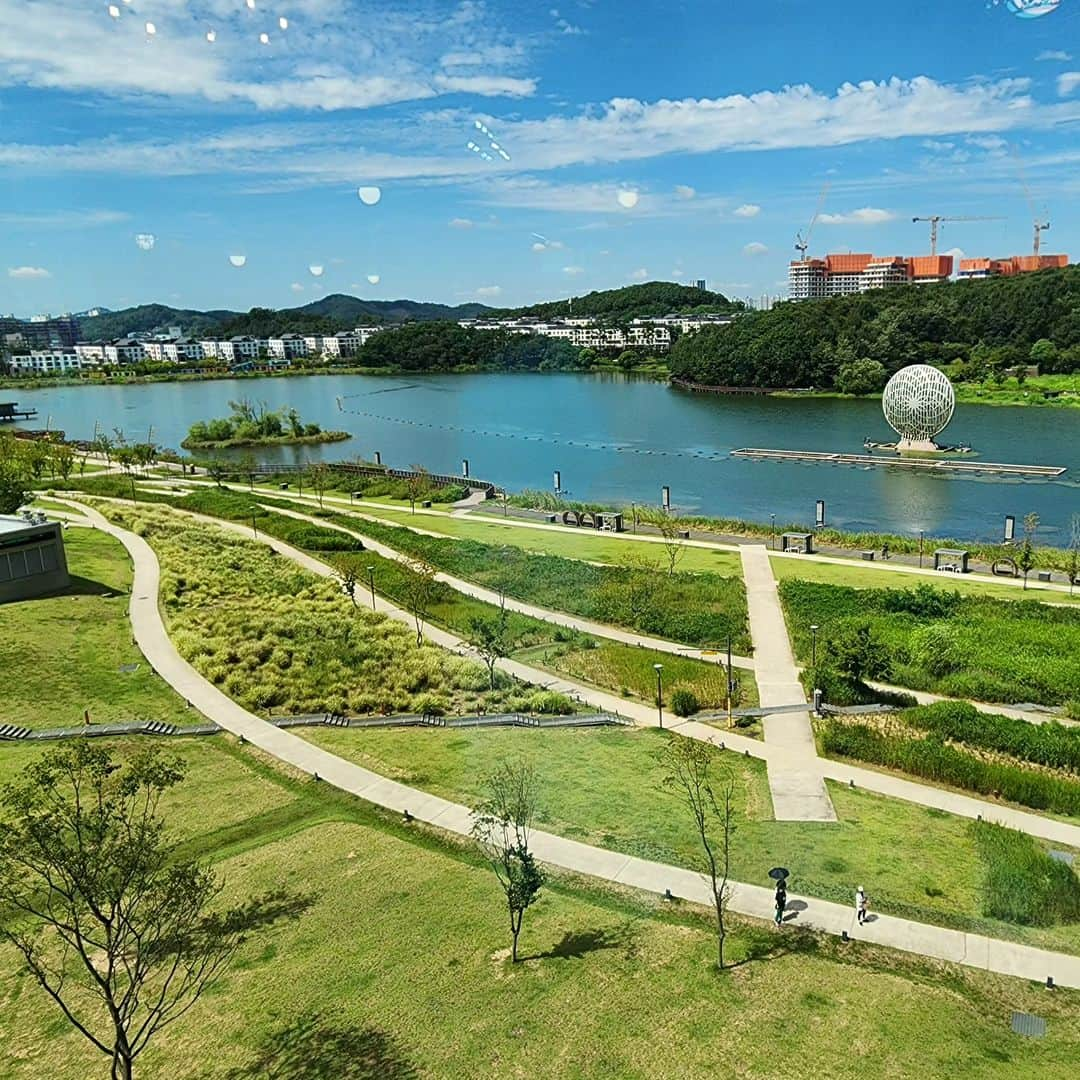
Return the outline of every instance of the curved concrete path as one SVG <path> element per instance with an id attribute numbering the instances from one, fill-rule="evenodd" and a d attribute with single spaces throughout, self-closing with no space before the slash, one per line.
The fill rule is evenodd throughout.
<path id="1" fill-rule="evenodd" d="M 462 836 L 469 835 L 471 824 L 469 808 L 401 784 L 353 764 L 249 713 L 206 680 L 177 652 L 166 631 L 158 605 L 159 565 L 155 554 L 143 538 L 113 525 L 92 507 L 69 500 L 99 528 L 120 541 L 130 553 L 135 571 L 129 611 L 135 640 L 154 670 L 187 700 L 222 727 L 291 766 L 368 801 Z M 1041 982 L 1051 975 L 1059 985 L 1080 988 L 1080 958 L 982 936 L 880 915 L 859 928 L 852 908 L 794 894 L 789 898 L 802 900 L 807 907 L 794 913 L 793 925 L 836 935 L 845 930 L 852 938 L 993 972 Z M 669 887 L 674 895 L 708 907 L 711 890 L 702 874 L 597 848 L 541 831 L 532 832 L 532 845 L 538 857 L 551 865 L 661 895 Z M 772 889 L 734 882 L 730 907 L 733 912 L 763 920 L 773 915 Z"/>

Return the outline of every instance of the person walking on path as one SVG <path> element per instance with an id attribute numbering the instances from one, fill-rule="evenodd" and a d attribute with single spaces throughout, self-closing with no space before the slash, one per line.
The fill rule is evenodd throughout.
<path id="1" fill-rule="evenodd" d="M 784 914 L 786 907 L 786 886 L 784 881 L 780 880 L 777 885 L 775 896 L 775 922 L 778 927 L 782 925 Z"/>
<path id="2" fill-rule="evenodd" d="M 855 896 L 855 904 L 858 924 L 862 925 L 865 921 L 867 913 L 868 900 L 864 888 L 860 885 L 857 889 Z"/>

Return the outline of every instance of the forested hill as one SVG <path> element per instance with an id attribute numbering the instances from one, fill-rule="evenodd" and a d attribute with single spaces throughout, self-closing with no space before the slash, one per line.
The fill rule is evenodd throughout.
<path id="1" fill-rule="evenodd" d="M 867 358 L 880 363 L 886 375 L 910 363 L 952 364 L 954 378 L 981 379 L 1022 363 L 1037 362 L 1045 373 L 1080 371 L 1080 265 L 1012 277 L 894 288 L 841 297 L 781 304 L 769 311 L 744 313 L 728 327 L 710 328 L 679 338 L 670 355 L 673 376 L 704 384 L 773 387 L 834 387 L 840 367 Z"/>
<path id="2" fill-rule="evenodd" d="M 527 316 L 549 319 L 572 314 L 576 316 L 595 316 L 616 321 L 627 320 L 637 317 L 653 317 L 673 313 L 725 313 L 741 309 L 743 305 L 715 292 L 670 282 L 651 282 L 612 290 L 596 291 L 568 300 L 551 301 L 518 308 L 501 310 L 493 314 L 502 317 L 516 317 Z"/>
<path id="3" fill-rule="evenodd" d="M 487 313 L 490 309 L 481 304 L 471 303 L 454 306 L 409 300 L 367 300 L 343 294 L 332 294 L 301 307 L 286 309 L 253 308 L 247 313 L 225 310 L 201 311 L 151 304 L 79 318 L 84 340 L 102 340 L 171 325 L 180 325 L 187 336 L 210 334 L 217 336 L 244 334 L 263 337 L 286 332 L 311 333 L 331 333 L 364 324 L 470 318 Z"/>

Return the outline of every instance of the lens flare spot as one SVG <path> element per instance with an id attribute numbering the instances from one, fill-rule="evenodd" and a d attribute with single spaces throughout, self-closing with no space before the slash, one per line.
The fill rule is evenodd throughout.
<path id="1" fill-rule="evenodd" d="M 324 266 L 312 264 L 308 268 L 311 275 L 315 277 L 321 277 L 324 272 Z"/>
<path id="2" fill-rule="evenodd" d="M 638 204 L 639 198 L 638 192 L 633 190 L 622 190 L 618 192 L 617 199 L 620 206 L 627 209 L 632 209 Z"/>
<path id="3" fill-rule="evenodd" d="M 365 186 L 358 188 L 357 192 L 359 199 L 366 205 L 372 206 L 378 203 L 381 199 L 381 189 L 377 186 Z"/>
<path id="4" fill-rule="evenodd" d="M 367 274 L 367 280 L 370 284 L 375 285 L 379 283 L 381 279 L 379 274 Z"/>
<path id="5" fill-rule="evenodd" d="M 138 233 L 134 238 L 136 246 L 145 251 L 149 251 L 153 249 L 156 243 L 156 238 L 154 234 L 146 233 Z"/>
<path id="6" fill-rule="evenodd" d="M 108 13 L 110 17 L 116 19 L 120 17 L 120 9 L 115 5 L 109 5 L 108 9 Z"/>
<path id="7" fill-rule="evenodd" d="M 155 24 L 148 20 L 145 24 L 145 31 L 147 35 L 152 36 L 156 35 L 157 30 Z"/>
<path id="8" fill-rule="evenodd" d="M 287 30 L 289 25 L 289 20 L 283 16 L 278 18 L 278 24 L 281 30 Z"/>
<path id="9" fill-rule="evenodd" d="M 214 43 L 216 40 L 216 31 L 212 30 L 208 30 L 206 34 L 206 40 L 210 43 Z"/>
<path id="10" fill-rule="evenodd" d="M 240 268 L 245 266 L 247 259 L 246 255 L 242 254 L 233 254 L 229 256 L 229 261 L 233 267 Z"/>
<path id="11" fill-rule="evenodd" d="M 264 45 L 268 45 L 270 40 L 269 35 L 264 32 L 259 34 L 259 39 L 260 43 Z"/>

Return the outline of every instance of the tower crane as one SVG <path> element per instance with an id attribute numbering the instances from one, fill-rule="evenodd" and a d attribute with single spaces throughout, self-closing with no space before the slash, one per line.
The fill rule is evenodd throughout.
<path id="1" fill-rule="evenodd" d="M 989 216 L 949 216 L 936 214 L 925 216 L 916 216 L 912 218 L 913 223 L 924 222 L 930 222 L 930 243 L 932 256 L 937 254 L 937 247 L 939 224 L 945 222 L 965 222 L 1003 220 L 1001 217 Z"/>
<path id="2" fill-rule="evenodd" d="M 821 189 L 815 211 L 804 236 L 801 232 L 796 233 L 795 249 L 800 252 L 800 260 L 805 261 L 811 235 L 815 224 L 821 212 L 832 181 L 826 181 Z"/>
<path id="3" fill-rule="evenodd" d="M 1039 256 L 1041 247 L 1041 234 L 1050 229 L 1050 221 L 1040 222 L 1040 217 L 1046 215 L 1038 215 L 1021 161 L 1014 146 L 1012 150 L 1018 173 L 1030 211 L 1033 225 L 1033 256 Z"/>

